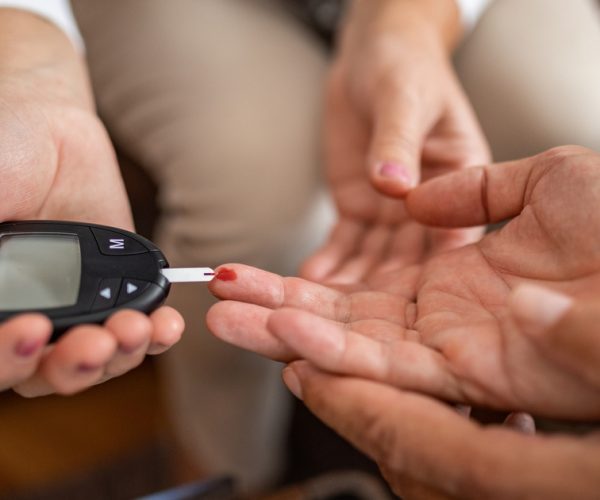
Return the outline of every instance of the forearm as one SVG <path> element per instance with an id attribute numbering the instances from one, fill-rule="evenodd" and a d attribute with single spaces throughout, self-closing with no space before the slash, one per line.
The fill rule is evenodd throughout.
<path id="1" fill-rule="evenodd" d="M 93 101 L 84 61 L 69 38 L 58 26 L 35 14 L 22 10 L 7 8 L 0 8 L 0 82 L 18 81 L 20 85 L 29 85 L 31 89 L 49 99 L 69 105 L 93 110 Z"/>

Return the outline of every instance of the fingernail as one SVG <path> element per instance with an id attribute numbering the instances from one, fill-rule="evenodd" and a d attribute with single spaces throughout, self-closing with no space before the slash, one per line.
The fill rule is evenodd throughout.
<path id="1" fill-rule="evenodd" d="M 158 342 L 152 342 L 149 347 L 150 352 L 151 351 L 161 351 L 169 349 L 171 346 L 164 343 Z"/>
<path id="2" fill-rule="evenodd" d="M 544 332 L 557 323 L 573 305 L 573 299 L 565 295 L 540 286 L 527 284 L 519 287 L 512 293 L 510 300 L 510 307 L 514 314 L 521 320 L 534 327 L 529 333 L 536 334 Z"/>
<path id="3" fill-rule="evenodd" d="M 302 389 L 301 384 L 299 379 L 294 371 L 294 369 L 290 367 L 286 367 L 283 371 L 282 376 L 284 382 L 287 387 L 298 399 L 302 400 Z"/>
<path id="4" fill-rule="evenodd" d="M 23 357 L 29 357 L 36 353 L 36 352 L 40 350 L 44 343 L 39 340 L 23 340 L 18 342 L 15 348 L 15 352 L 18 356 Z"/>
<path id="5" fill-rule="evenodd" d="M 530 415 L 525 413 L 520 412 L 516 412 L 510 414 L 504 421 L 504 425 L 524 434 L 533 435 L 536 433 L 536 426 L 534 418 Z"/>
<path id="6" fill-rule="evenodd" d="M 399 164 L 387 162 L 381 164 L 378 169 L 380 176 L 386 178 L 391 179 L 395 179 L 399 180 L 408 185 L 412 185 L 412 179 L 408 169 L 404 166 Z"/>
<path id="7" fill-rule="evenodd" d="M 101 369 L 101 366 L 86 363 L 82 363 L 78 365 L 77 366 L 77 371 L 84 374 L 93 372 L 97 371 Z"/>
<path id="8" fill-rule="evenodd" d="M 464 405 L 460 404 L 455 404 L 454 407 L 457 413 L 462 416 L 468 418 L 470 417 L 471 411 L 471 406 Z"/>

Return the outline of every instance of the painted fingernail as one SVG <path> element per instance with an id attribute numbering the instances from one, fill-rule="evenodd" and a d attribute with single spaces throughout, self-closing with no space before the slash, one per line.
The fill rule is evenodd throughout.
<path id="1" fill-rule="evenodd" d="M 510 299 L 511 310 L 519 319 L 534 327 L 526 333 L 538 334 L 545 331 L 559 322 L 559 321 L 573 305 L 573 299 L 563 294 L 535 285 L 526 284 L 521 286 L 514 291 Z"/>
<path id="2" fill-rule="evenodd" d="M 15 348 L 15 352 L 18 356 L 23 357 L 30 357 L 41 349 L 45 342 L 38 340 L 23 340 L 18 342 Z"/>
<path id="3" fill-rule="evenodd" d="M 412 179 L 408 169 L 405 166 L 394 163 L 386 162 L 381 164 L 378 169 L 379 175 L 384 178 L 391 179 L 395 179 L 399 180 L 408 185 L 412 185 Z"/>
<path id="4" fill-rule="evenodd" d="M 284 382 L 287 387 L 298 399 L 302 400 L 302 389 L 300 381 L 295 372 L 293 368 L 287 367 L 283 370 L 282 377 Z"/>
<path id="5" fill-rule="evenodd" d="M 87 363 L 82 363 L 78 365 L 77 366 L 77 371 L 83 374 L 91 373 L 97 371 L 101 369 L 101 366 L 96 365 Z"/>

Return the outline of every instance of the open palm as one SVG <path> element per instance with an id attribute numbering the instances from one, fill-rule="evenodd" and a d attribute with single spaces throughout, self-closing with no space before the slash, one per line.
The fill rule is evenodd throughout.
<path id="1" fill-rule="evenodd" d="M 421 265 L 379 276 L 352 290 L 333 289 L 294 278 L 282 278 L 250 268 L 234 267 L 239 276 L 235 282 L 213 282 L 213 293 L 228 300 L 213 307 L 208 316 L 209 326 L 220 338 L 284 361 L 303 357 L 322 369 L 384 381 L 404 388 L 425 392 L 447 400 L 510 409 L 520 409 L 550 416 L 590 418 L 600 416 L 600 405 L 593 403 L 598 391 L 553 364 L 523 335 L 508 308 L 508 299 L 512 289 L 523 283 L 538 283 L 574 296 L 584 296 L 600 286 L 600 213 L 593 209 L 600 195 L 600 156 L 580 148 L 565 148 L 519 162 L 459 172 L 426 183 L 411 194 L 407 202 L 412 213 L 422 221 L 447 226 L 465 226 L 514 217 L 504 228 L 467 247 L 440 254 Z"/>

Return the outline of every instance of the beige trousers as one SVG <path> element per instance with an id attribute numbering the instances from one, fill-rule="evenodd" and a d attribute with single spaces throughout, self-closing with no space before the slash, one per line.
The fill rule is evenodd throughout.
<path id="1" fill-rule="evenodd" d="M 158 185 L 161 214 L 155 239 L 173 266 L 214 266 L 227 262 L 243 262 L 285 274 L 294 274 L 303 258 L 324 239 L 334 215 L 323 194 L 319 154 L 321 86 L 327 63 L 325 49 L 272 0 L 77 0 L 73 3 L 84 38 L 99 109 L 117 146 L 150 173 Z M 279 472 L 290 400 L 280 380 L 281 366 L 218 341 L 205 330 L 204 314 L 213 302 L 204 285 L 178 285 L 173 288 L 168 302 L 184 314 L 187 326 L 182 342 L 161 359 L 171 417 L 182 445 L 210 473 L 232 473 L 250 488 L 270 482 Z"/>
<path id="2" fill-rule="evenodd" d="M 332 210 L 322 191 L 319 141 L 322 85 L 327 63 L 325 50 L 273 0 L 73 0 L 84 37 L 99 108 L 117 145 L 152 175 L 159 186 L 161 215 L 156 239 L 174 266 L 212 265 L 238 260 L 285 274 L 293 274 L 301 261 L 325 236 L 332 220 Z M 563 143 L 577 143 L 600 149 L 600 136 L 596 124 L 600 116 L 600 25 L 594 0 L 496 0 L 457 55 L 457 68 L 488 135 L 497 160 L 520 157 Z M 279 472 L 288 403 L 279 376 L 280 366 L 214 340 L 205 330 L 203 315 L 212 302 L 204 286 L 175 285 L 169 301 L 185 315 L 188 327 L 182 342 L 162 359 L 171 416 L 183 446 L 209 471 L 233 473 L 249 488 L 267 484 Z"/>
<path id="3" fill-rule="evenodd" d="M 494 0 L 491 7 L 458 53 L 456 66 L 460 77 L 475 108 L 491 145 L 495 160 L 500 161 L 527 156 L 558 145 L 579 144 L 600 151 L 600 10 L 598 0 Z"/>

